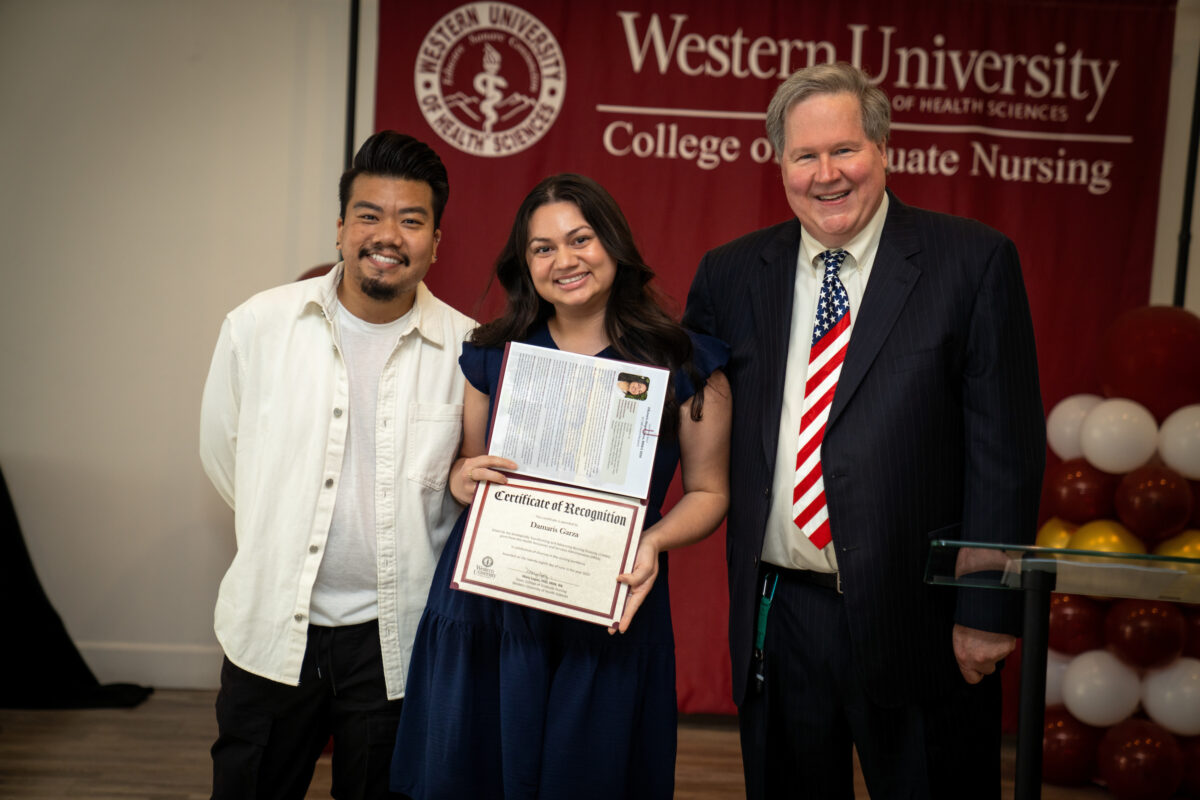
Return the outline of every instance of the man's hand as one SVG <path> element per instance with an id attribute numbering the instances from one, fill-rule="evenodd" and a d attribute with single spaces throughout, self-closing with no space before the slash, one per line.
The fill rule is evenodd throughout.
<path id="1" fill-rule="evenodd" d="M 985 675 L 991 674 L 995 671 L 997 663 L 1009 655 L 1015 649 L 1017 638 L 1011 635 L 980 630 L 956 624 L 952 636 L 954 653 L 961 672 L 965 680 L 971 684 L 979 683 Z"/>

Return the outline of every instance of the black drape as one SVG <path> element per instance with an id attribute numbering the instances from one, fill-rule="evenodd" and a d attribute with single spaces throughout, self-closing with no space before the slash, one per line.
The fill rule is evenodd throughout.
<path id="1" fill-rule="evenodd" d="M 76 708 L 131 707 L 141 703 L 154 689 L 147 687 L 124 683 L 101 685 L 79 653 L 41 586 L 26 547 L 7 485 L 0 470 L 0 605 L 10 622 L 4 657 L 0 659 L 0 708 Z"/>

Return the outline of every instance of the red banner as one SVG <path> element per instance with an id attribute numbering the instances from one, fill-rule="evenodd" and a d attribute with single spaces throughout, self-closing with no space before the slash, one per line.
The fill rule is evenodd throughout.
<path id="1" fill-rule="evenodd" d="M 846 61 L 861 67 L 889 94 L 893 109 L 889 185 L 903 202 L 978 219 L 1007 233 L 1018 245 L 1033 311 L 1045 407 L 1070 394 L 1096 390 L 1095 341 L 1115 314 L 1148 301 L 1175 9 L 1172 2 L 944 0 L 918 4 L 872 0 L 757 4 L 716 2 L 483 2 L 418 4 L 381 0 L 376 127 L 407 131 L 432 144 L 448 166 L 451 187 L 438 263 L 426 281 L 439 297 L 483 320 L 500 309 L 495 292 L 480 304 L 492 266 L 523 195 L 546 174 L 574 170 L 599 179 L 620 203 L 663 289 L 682 305 L 696 265 L 706 249 L 790 216 L 763 124 L 765 107 L 783 77 L 811 63 Z M 722 537 L 672 555 L 672 589 L 678 645 L 680 709 L 687 712 L 730 711 Z"/>

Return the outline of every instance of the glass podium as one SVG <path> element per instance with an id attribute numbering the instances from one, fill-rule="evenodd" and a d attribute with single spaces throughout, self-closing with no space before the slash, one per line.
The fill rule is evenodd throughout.
<path id="1" fill-rule="evenodd" d="M 1145 599 L 1185 603 L 1200 603 L 1200 559 L 1108 552 L 939 540 L 932 542 L 926 574 L 928 584 L 1024 591 L 1024 607 L 1015 784 L 1014 800 L 1036 800 L 1041 797 L 1042 747 L 1049 624 L 1050 594 L 1056 592 L 1105 597 Z"/>

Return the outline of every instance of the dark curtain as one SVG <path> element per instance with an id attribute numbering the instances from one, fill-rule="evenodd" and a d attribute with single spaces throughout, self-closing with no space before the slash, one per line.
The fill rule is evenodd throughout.
<path id="1" fill-rule="evenodd" d="M 0 470 L 0 520 L 2 539 L 0 554 L 0 590 L 3 600 L 0 606 L 7 610 L 12 635 L 7 644 L 5 657 L 0 660 L 0 708 L 92 708 L 137 706 L 152 692 L 153 688 L 124 683 L 101 685 L 82 658 L 41 586 L 26 547 L 7 485 Z"/>

